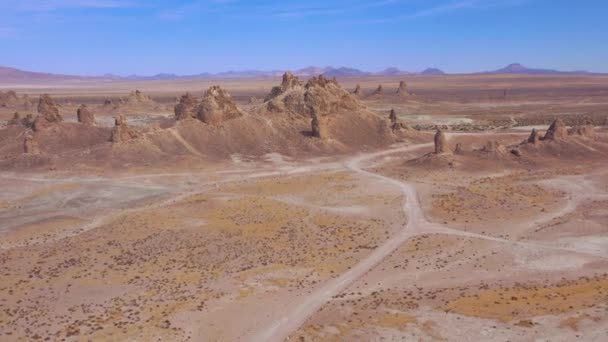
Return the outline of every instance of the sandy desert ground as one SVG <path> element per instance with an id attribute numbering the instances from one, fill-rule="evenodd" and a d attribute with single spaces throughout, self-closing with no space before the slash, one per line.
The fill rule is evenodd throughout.
<path id="1" fill-rule="evenodd" d="M 300 87 L 284 86 L 279 109 L 268 94 L 281 80 L 94 82 L 10 85 L 23 99 L 0 108 L 0 267 L 0 341 L 494 341 L 606 341 L 608 333 L 608 76 L 529 76 L 481 75 L 386 78 L 339 79 L 340 85 L 351 93 L 359 83 L 363 94 L 356 100 L 307 85 L 305 99 L 316 98 L 328 114 L 320 117 L 320 138 L 309 133 L 310 117 L 298 117 Z M 242 116 L 214 126 L 192 118 L 177 120 L 173 110 L 184 92 L 199 97 L 214 83 L 229 91 Z M 49 93 L 64 121 L 39 131 L 9 123 L 15 111 L 35 114 L 39 95 Z M 96 126 L 83 128 L 75 112 L 84 103 L 95 113 Z M 37 141 L 36 152 L 22 153 L 26 135 Z M 407 81 L 407 96 L 395 96 L 400 80 Z M 114 126 L 114 116 L 125 115 L 127 124 Z M 134 135 L 116 140 L 118 127 Z M 234 108 L 219 101 L 223 114 Z M 370 95 L 382 83 L 384 94 Z M 528 139 L 534 127 L 540 138 Z M 397 119 L 388 120 L 392 108 Z"/>

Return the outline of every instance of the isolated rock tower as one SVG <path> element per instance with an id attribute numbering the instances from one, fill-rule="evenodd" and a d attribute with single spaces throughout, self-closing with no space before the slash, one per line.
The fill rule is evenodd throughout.
<path id="1" fill-rule="evenodd" d="M 442 130 L 438 128 L 434 137 L 435 150 L 435 154 L 452 154 L 452 152 L 450 149 L 446 139 L 445 135 Z"/>
<path id="2" fill-rule="evenodd" d="M 51 98 L 48 94 L 45 94 L 40 97 L 38 105 L 38 117 L 34 120 L 33 127 L 34 131 L 39 131 L 44 129 L 48 127 L 53 124 L 58 123 L 62 121 L 62 117 L 59 113 L 59 109 Z"/>
<path id="3" fill-rule="evenodd" d="M 96 124 L 94 115 L 88 108 L 84 103 L 83 105 L 82 105 L 78 108 L 77 112 L 77 116 L 78 122 L 82 123 L 82 124 L 90 126 L 94 126 Z"/>

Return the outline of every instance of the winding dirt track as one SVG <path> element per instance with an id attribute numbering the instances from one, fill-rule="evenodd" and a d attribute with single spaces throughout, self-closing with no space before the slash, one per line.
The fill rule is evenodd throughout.
<path id="1" fill-rule="evenodd" d="M 258 331 L 248 340 L 255 341 L 284 341 L 303 324 L 312 315 L 334 296 L 338 294 L 352 283 L 364 275 L 413 236 L 424 233 L 434 233 L 474 238 L 515 245 L 535 249 L 558 250 L 583 254 L 608 260 L 608 255 L 603 251 L 593 252 L 544 244 L 503 239 L 485 235 L 463 231 L 427 221 L 423 213 L 415 187 L 410 184 L 362 169 L 364 162 L 392 154 L 407 152 L 431 146 L 433 144 L 420 144 L 357 156 L 351 159 L 345 164 L 346 168 L 356 173 L 381 180 L 399 187 L 405 197 L 405 202 L 402 209 L 407 218 L 407 222 L 401 231 L 376 249 L 356 265 L 338 277 L 333 279 L 314 291 L 295 306 L 289 312 L 269 326 Z M 575 210 L 580 202 L 585 199 L 581 197 L 571 198 L 566 207 L 543 219 L 542 222 L 548 221 L 566 214 Z M 531 221 L 529 225 L 534 226 L 539 225 L 540 221 Z M 596 193 L 589 197 L 599 197 Z"/>

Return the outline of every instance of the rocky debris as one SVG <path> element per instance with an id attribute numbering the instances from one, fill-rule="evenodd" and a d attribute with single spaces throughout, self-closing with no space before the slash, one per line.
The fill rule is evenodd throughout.
<path id="1" fill-rule="evenodd" d="M 436 133 L 434 137 L 435 150 L 435 154 L 452 154 L 452 152 L 450 149 L 446 138 L 445 135 L 441 129 L 437 129 Z"/>
<path id="2" fill-rule="evenodd" d="M 411 96 L 412 94 L 408 91 L 406 82 L 402 81 L 401 80 L 398 88 L 396 92 L 396 95 L 403 97 Z"/>
<path id="3" fill-rule="evenodd" d="M 527 140 L 527 143 L 536 144 L 537 144 L 540 139 L 539 134 L 538 136 L 538 131 L 535 129 L 533 129 L 530 135 Z"/>
<path id="4" fill-rule="evenodd" d="M 77 116 L 78 122 L 82 123 L 83 125 L 94 126 L 96 124 L 94 115 L 88 108 L 85 104 L 82 104 L 77 110 Z"/>
<path id="5" fill-rule="evenodd" d="M 34 155 L 38 155 L 41 153 L 37 142 L 33 136 L 29 135 L 27 135 L 24 140 L 24 153 Z"/>
<path id="6" fill-rule="evenodd" d="M 499 141 L 488 140 L 482 149 L 483 152 L 490 153 L 500 153 L 498 154 L 506 153 L 506 147 L 498 142 Z"/>
<path id="7" fill-rule="evenodd" d="M 185 93 L 180 99 L 178 104 L 176 105 L 174 110 L 175 114 L 175 118 L 178 120 L 182 120 L 192 118 L 196 118 L 197 109 L 198 103 L 197 99 L 189 93 Z"/>
<path id="8" fill-rule="evenodd" d="M 575 126 L 568 131 L 569 136 L 570 135 L 576 135 L 589 138 L 593 138 L 595 135 L 595 128 L 592 122 L 590 121 L 586 121 L 585 124 L 581 125 Z"/>
<path id="9" fill-rule="evenodd" d="M 120 115 L 115 118 L 115 126 L 112 131 L 111 140 L 113 143 L 117 143 L 126 141 L 138 138 L 139 136 L 138 132 L 132 128 L 128 126 L 126 119 L 123 115 Z"/>
<path id="10" fill-rule="evenodd" d="M 608 127 L 608 117 L 606 117 L 604 121 L 603 126 Z"/>
<path id="11" fill-rule="evenodd" d="M 239 117 L 244 114 L 239 110 L 228 92 L 218 86 L 211 86 L 206 92 L 197 110 L 197 116 L 199 120 L 211 125 L 217 125 L 225 121 Z"/>
<path id="12" fill-rule="evenodd" d="M 454 154 L 458 155 L 462 155 L 464 154 L 464 150 L 461 143 L 457 143 L 454 150 Z"/>
<path id="13" fill-rule="evenodd" d="M 378 96 L 376 97 L 382 96 L 384 95 L 384 91 L 382 86 L 381 83 L 375 91 L 370 95 L 373 96 Z"/>
<path id="14" fill-rule="evenodd" d="M 543 140 L 553 140 L 564 139 L 568 137 L 568 129 L 564 122 L 560 119 L 556 119 L 550 126 L 543 138 Z"/>
<path id="15" fill-rule="evenodd" d="M 38 112 L 39 114 L 34 121 L 33 128 L 36 132 L 44 129 L 54 124 L 62 121 L 62 117 L 59 113 L 59 109 L 49 95 L 45 94 L 40 97 L 38 105 Z"/>
<path id="16" fill-rule="evenodd" d="M 357 97 L 362 97 L 363 95 L 361 87 L 359 84 L 357 84 L 355 90 L 353 91 L 353 95 L 355 95 Z"/>

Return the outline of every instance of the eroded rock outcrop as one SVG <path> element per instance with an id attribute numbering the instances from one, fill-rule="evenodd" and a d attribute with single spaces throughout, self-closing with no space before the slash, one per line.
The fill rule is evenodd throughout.
<path id="1" fill-rule="evenodd" d="M 115 118 L 115 126 L 112 131 L 111 138 L 112 143 L 119 143 L 138 138 L 139 137 L 139 133 L 128 125 L 126 119 L 123 115 L 119 115 L 119 116 Z"/>
<path id="2" fill-rule="evenodd" d="M 543 140 L 547 140 L 552 141 L 550 140 L 566 139 L 568 136 L 568 129 L 564 122 L 560 119 L 556 119 L 550 126 L 543 138 Z"/>
<path id="3" fill-rule="evenodd" d="M 13 106 L 19 102 L 19 98 L 14 90 L 10 90 L 5 92 L 0 91 L 0 107 L 9 107 Z"/>
<path id="4" fill-rule="evenodd" d="M 234 102 L 228 92 L 218 86 L 211 86 L 206 92 L 198 107 L 197 114 L 198 119 L 210 125 L 218 125 L 225 121 L 237 118 L 243 115 Z"/>
<path id="5" fill-rule="evenodd" d="M 507 152 L 507 150 L 505 146 L 501 144 L 497 141 L 492 140 L 488 140 L 482 149 L 482 151 L 488 153 L 492 153 L 503 154 Z"/>
<path id="6" fill-rule="evenodd" d="M 38 143 L 37 142 L 33 136 L 29 135 L 27 135 L 24 140 L 24 153 L 32 155 L 37 155 L 41 154 Z"/>
<path id="7" fill-rule="evenodd" d="M 409 129 L 409 127 L 405 124 L 399 121 L 395 111 L 394 109 L 391 109 L 389 116 L 391 130 L 394 132 L 405 130 Z"/>
<path id="8" fill-rule="evenodd" d="M 360 85 L 358 84 L 357 83 L 355 90 L 353 91 L 353 95 L 354 95 L 359 98 L 363 96 L 363 93 Z"/>
<path id="9" fill-rule="evenodd" d="M 19 112 L 15 112 L 13 115 L 13 117 L 8 121 L 8 125 L 21 125 L 23 122 L 23 118 L 21 118 L 21 116 Z"/>
<path id="10" fill-rule="evenodd" d="M 189 93 L 185 93 L 180 99 L 178 104 L 176 105 L 174 110 L 176 119 L 181 120 L 193 118 L 196 118 L 197 114 L 198 101 L 194 96 Z"/>
<path id="11" fill-rule="evenodd" d="M 38 105 L 38 117 L 34 120 L 33 127 L 35 131 L 39 131 L 47 128 L 52 125 L 57 123 L 62 122 L 62 118 L 60 114 L 57 106 L 49 95 L 45 94 L 40 97 Z"/>
<path id="12" fill-rule="evenodd" d="M 574 126 L 568 131 L 569 135 L 575 135 L 584 137 L 591 138 L 595 137 L 595 128 L 592 122 L 591 121 L 587 121 L 582 125 Z"/>
<path id="13" fill-rule="evenodd" d="M 406 97 L 413 95 L 408 91 L 406 82 L 402 81 L 400 81 L 400 83 L 396 93 L 397 96 Z"/>
<path id="14" fill-rule="evenodd" d="M 462 155 L 464 154 L 464 150 L 462 145 L 461 143 L 457 143 L 454 150 L 454 154 L 458 155 Z"/>
<path id="15" fill-rule="evenodd" d="M 302 85 L 298 78 L 299 77 L 294 76 L 291 72 L 286 72 L 282 77 L 281 85 L 273 87 L 270 93 L 265 97 L 264 101 L 270 101 L 282 95 L 291 90 L 297 89 L 302 87 Z"/>
<path id="16" fill-rule="evenodd" d="M 370 95 L 376 97 L 380 97 L 384 95 L 384 91 L 382 85 L 379 85 L 374 92 Z"/>
<path id="17" fill-rule="evenodd" d="M 82 104 L 77 110 L 77 116 L 78 122 L 79 122 L 84 125 L 91 126 L 95 126 L 96 123 L 94 114 L 91 112 L 85 104 Z"/>
<path id="18" fill-rule="evenodd" d="M 452 154 L 452 151 L 451 151 L 445 135 L 441 129 L 437 129 L 436 133 L 434 137 L 435 150 L 435 154 L 439 154 L 437 155 L 444 154 Z"/>
<path id="19" fill-rule="evenodd" d="M 536 129 L 533 129 L 530 135 L 527 140 L 527 143 L 536 144 L 537 144 L 540 139 L 538 132 Z"/>
<path id="20" fill-rule="evenodd" d="M 311 123 L 312 136 L 318 138 L 324 139 L 328 138 L 329 134 L 328 135 L 327 128 L 326 119 L 321 116 L 315 115 L 314 114 Z"/>

